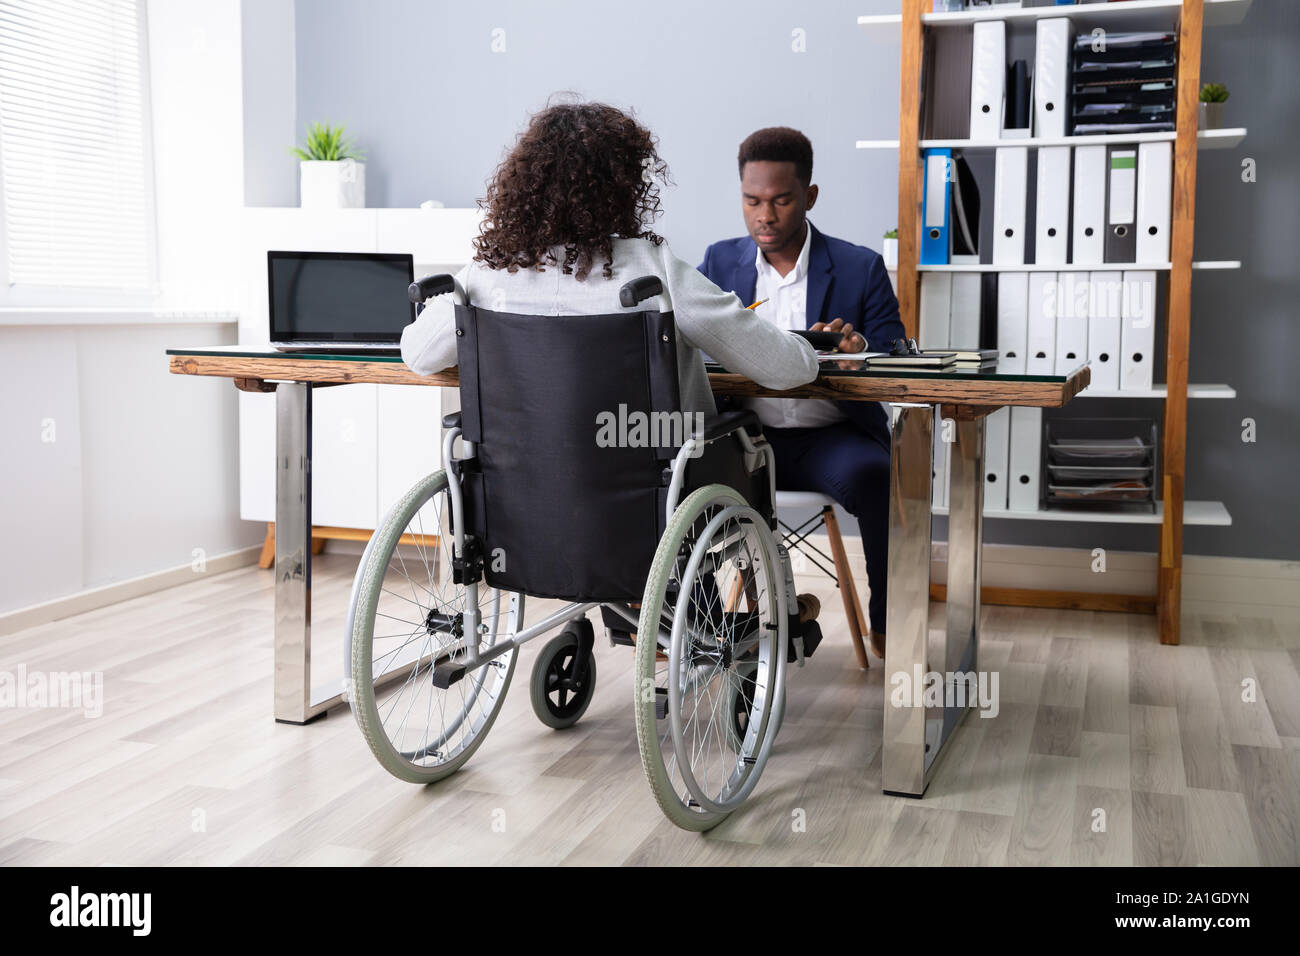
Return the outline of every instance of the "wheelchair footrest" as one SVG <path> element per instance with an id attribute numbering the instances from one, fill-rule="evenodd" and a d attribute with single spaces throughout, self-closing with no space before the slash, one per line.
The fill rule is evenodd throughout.
<path id="1" fill-rule="evenodd" d="M 616 613 L 607 606 L 601 605 L 601 611 L 602 621 L 608 634 L 611 646 L 619 645 L 624 646 L 635 646 L 635 641 L 633 637 L 633 632 L 629 629 L 628 622 L 623 616 Z"/>
<path id="2" fill-rule="evenodd" d="M 822 638 L 822 633 L 818 622 L 814 620 L 801 623 L 796 621 L 792 622 L 791 631 L 792 636 L 797 634 L 802 638 L 804 659 L 811 657 L 821 642 Z M 793 639 L 788 643 L 787 663 L 795 663 L 798 658 Z"/>

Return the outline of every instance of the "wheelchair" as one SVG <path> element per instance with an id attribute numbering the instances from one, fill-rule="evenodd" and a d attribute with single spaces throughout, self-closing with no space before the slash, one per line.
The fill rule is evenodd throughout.
<path id="1" fill-rule="evenodd" d="M 458 303 L 455 307 L 461 410 L 444 418 L 443 469 L 422 479 L 393 506 L 363 552 L 349 600 L 346 645 L 349 702 L 362 733 L 379 763 L 401 780 L 427 785 L 451 775 L 473 756 L 499 716 L 523 643 L 557 631 L 536 657 L 530 680 L 531 707 L 543 723 L 558 730 L 577 723 L 590 703 L 596 682 L 595 626 L 587 615 L 597 614 L 611 644 L 634 648 L 633 709 L 642 766 L 653 795 L 665 815 L 684 830 L 707 831 L 736 810 L 753 791 L 770 756 L 784 710 L 787 664 L 801 665 L 821 639 L 815 622 L 800 623 L 790 562 L 775 527 L 775 458 L 752 411 L 730 412 L 708 420 L 681 414 L 676 336 L 671 305 L 657 276 L 631 280 L 618 293 L 624 311 L 594 316 L 515 315 Z M 412 302 L 455 289 L 452 276 L 426 276 L 409 287 Z M 563 608 L 525 627 L 525 597 L 564 600 Z M 641 305 L 658 296 L 664 308 Z"/>

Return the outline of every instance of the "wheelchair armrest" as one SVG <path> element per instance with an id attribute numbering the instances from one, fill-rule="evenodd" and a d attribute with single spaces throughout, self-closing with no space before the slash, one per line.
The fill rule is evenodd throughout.
<path id="1" fill-rule="evenodd" d="M 705 421 L 703 438 L 707 442 L 715 440 L 744 428 L 751 437 L 761 436 L 762 432 L 761 424 L 755 412 L 747 409 L 741 409 L 722 413 Z"/>
<path id="2" fill-rule="evenodd" d="M 462 424 L 462 412 L 458 410 L 445 415 L 442 420 L 442 426 L 447 429 L 451 429 L 460 428 Z"/>

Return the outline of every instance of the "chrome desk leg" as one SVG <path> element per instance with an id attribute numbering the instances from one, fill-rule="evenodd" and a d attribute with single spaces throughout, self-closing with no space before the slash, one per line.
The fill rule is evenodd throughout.
<path id="1" fill-rule="evenodd" d="M 888 554 L 887 614 L 882 769 L 884 793 L 920 797 L 924 791 L 927 758 L 926 709 L 918 696 L 917 677 L 927 673 L 927 652 L 934 406 L 899 403 L 898 414 L 892 429 L 890 515 Z"/>
<path id="2" fill-rule="evenodd" d="M 976 670 L 978 666 L 978 638 L 982 568 L 981 552 L 984 485 L 984 444 L 985 418 L 981 417 L 971 421 L 956 421 L 956 440 L 951 457 L 948 535 L 947 630 L 946 669 L 950 673 Z"/>
<path id="3" fill-rule="evenodd" d="M 943 650 L 945 699 L 938 726 L 934 728 L 938 749 L 927 768 L 927 784 L 952 734 L 975 703 L 982 685 L 979 680 L 979 625 L 982 570 L 982 530 L 985 475 L 984 452 L 985 418 L 955 421 L 955 440 L 950 455 L 946 625 Z"/>
<path id="4" fill-rule="evenodd" d="M 298 724 L 307 723 L 313 716 L 310 699 L 311 476 L 312 428 L 312 386 L 308 383 L 280 382 L 276 389 L 276 477 L 274 679 L 274 716 L 277 721 Z"/>

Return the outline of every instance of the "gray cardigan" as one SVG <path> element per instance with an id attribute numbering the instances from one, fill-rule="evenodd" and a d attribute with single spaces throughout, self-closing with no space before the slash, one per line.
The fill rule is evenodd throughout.
<path id="1" fill-rule="evenodd" d="M 666 244 L 657 245 L 646 239 L 616 239 L 613 248 L 613 278 L 605 279 L 599 258 L 586 280 L 580 281 L 555 266 L 511 273 L 471 262 L 456 275 L 457 291 L 428 299 L 420 316 L 401 333 L 401 352 L 404 363 L 417 374 L 429 375 L 457 364 L 453 301 L 469 302 L 494 311 L 541 315 L 591 315 L 621 311 L 617 292 L 625 282 L 643 275 L 660 276 L 673 310 L 678 336 L 677 348 L 682 410 L 713 415 L 716 410 L 703 362 L 703 352 L 732 372 L 737 372 L 767 388 L 784 391 L 815 379 L 819 365 L 810 343 L 775 327 L 745 308 L 735 293 L 724 292 L 689 264 L 673 255 Z"/>

